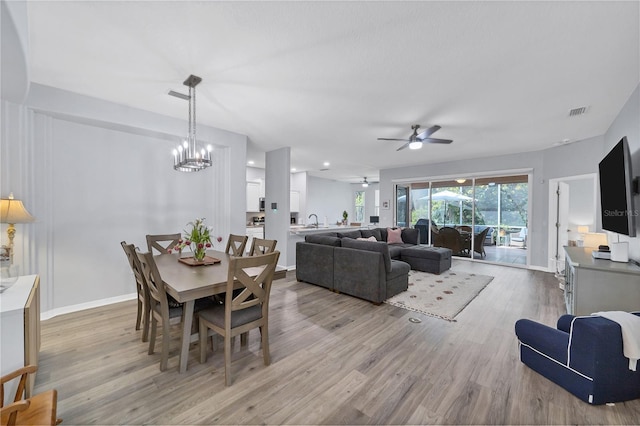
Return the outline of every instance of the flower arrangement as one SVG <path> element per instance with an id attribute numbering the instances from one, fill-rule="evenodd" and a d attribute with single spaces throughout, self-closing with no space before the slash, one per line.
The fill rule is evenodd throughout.
<path id="1" fill-rule="evenodd" d="M 190 231 L 185 230 L 183 237 L 173 249 L 176 250 L 182 251 L 183 248 L 188 247 L 192 250 L 194 259 L 198 261 L 204 260 L 206 253 L 206 249 L 211 248 L 212 247 L 211 236 L 212 228 L 205 226 L 205 218 L 200 218 L 186 224 L 192 226 Z"/>

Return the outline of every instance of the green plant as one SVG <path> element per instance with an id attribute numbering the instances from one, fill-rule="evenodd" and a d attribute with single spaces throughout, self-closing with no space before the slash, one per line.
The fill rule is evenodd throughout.
<path id="1" fill-rule="evenodd" d="M 184 247 L 188 247 L 192 250 L 195 259 L 200 261 L 203 260 L 206 254 L 206 249 L 212 247 L 211 236 L 212 228 L 205 226 L 205 218 L 200 218 L 186 224 L 192 226 L 190 231 L 185 230 L 183 237 L 175 247 L 174 249 L 182 250 Z"/>
<path id="2" fill-rule="evenodd" d="M 346 221 L 348 217 L 348 214 L 346 210 L 344 212 L 343 210 L 342 217 L 343 215 L 343 220 Z"/>

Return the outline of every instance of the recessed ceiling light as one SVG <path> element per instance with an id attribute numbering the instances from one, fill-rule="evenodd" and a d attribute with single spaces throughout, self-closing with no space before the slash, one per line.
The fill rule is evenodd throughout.
<path id="1" fill-rule="evenodd" d="M 256 163 L 252 160 L 250 160 L 246 163 L 249 165 L 253 165 Z"/>
<path id="2" fill-rule="evenodd" d="M 294 172 L 298 169 L 295 168 L 291 168 L 291 172 Z"/>
<path id="3" fill-rule="evenodd" d="M 329 162 L 325 162 L 324 161 L 323 166 L 327 167 L 331 165 L 330 164 Z"/>

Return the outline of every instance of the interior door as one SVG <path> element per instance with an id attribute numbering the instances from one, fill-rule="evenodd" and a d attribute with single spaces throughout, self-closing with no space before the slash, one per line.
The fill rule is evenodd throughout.
<path id="1" fill-rule="evenodd" d="M 396 185 L 396 221 L 395 225 L 398 227 L 406 227 L 410 226 L 411 221 L 410 213 L 411 215 L 410 202 L 410 187 L 407 185 Z"/>

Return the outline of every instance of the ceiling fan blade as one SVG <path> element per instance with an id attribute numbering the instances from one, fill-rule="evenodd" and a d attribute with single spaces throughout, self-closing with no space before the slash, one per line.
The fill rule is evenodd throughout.
<path id="1" fill-rule="evenodd" d="M 396 150 L 398 151 L 402 150 L 406 148 L 410 145 L 411 142 L 408 142 L 406 143 Z"/>
<path id="2" fill-rule="evenodd" d="M 422 140 L 426 139 L 427 138 L 434 133 L 440 129 L 441 127 L 437 125 L 435 125 L 425 130 L 419 134 L 417 135 L 417 139 Z"/>
<path id="3" fill-rule="evenodd" d="M 422 142 L 429 143 L 448 144 L 452 143 L 454 141 L 452 140 L 443 139 L 431 138 L 427 138 L 422 141 Z"/>
<path id="4" fill-rule="evenodd" d="M 404 142 L 408 141 L 407 139 L 403 139 L 387 138 L 377 138 L 377 140 L 392 141 L 404 141 Z"/>

